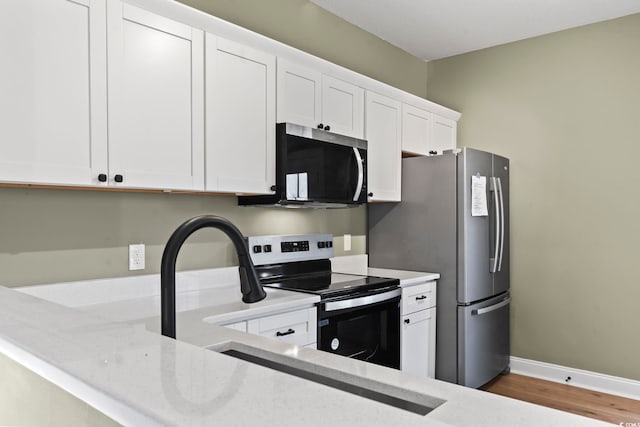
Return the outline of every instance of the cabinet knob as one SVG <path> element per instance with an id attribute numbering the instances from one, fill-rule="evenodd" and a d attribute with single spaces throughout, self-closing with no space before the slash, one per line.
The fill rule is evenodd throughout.
<path id="1" fill-rule="evenodd" d="M 325 125 L 327 126 L 324 126 L 324 130 L 329 131 L 330 130 L 330 126 L 329 125 Z"/>
<path id="2" fill-rule="evenodd" d="M 371 192 L 369 193 L 368 194 L 369 197 L 373 197 L 373 193 Z"/>
<path id="3" fill-rule="evenodd" d="M 272 185 L 270 188 L 270 190 L 275 192 L 277 190 L 277 186 L 276 185 Z"/>
<path id="4" fill-rule="evenodd" d="M 114 181 L 118 183 L 122 183 L 123 181 L 123 175 L 119 174 L 116 174 L 114 177 Z"/>
<path id="5" fill-rule="evenodd" d="M 438 154 L 437 151 L 433 150 L 430 150 L 429 153 L 431 155 L 436 155 Z"/>
<path id="6" fill-rule="evenodd" d="M 98 181 L 101 182 L 106 182 L 107 180 L 107 175 L 105 174 L 99 174 L 98 177 Z"/>
<path id="7" fill-rule="evenodd" d="M 405 325 L 406 324 L 409 324 L 410 322 L 410 318 L 409 320 L 408 318 L 404 320 Z"/>
<path id="8" fill-rule="evenodd" d="M 319 129 L 323 129 L 324 127 L 325 126 L 321 123 L 317 125 L 318 130 Z"/>

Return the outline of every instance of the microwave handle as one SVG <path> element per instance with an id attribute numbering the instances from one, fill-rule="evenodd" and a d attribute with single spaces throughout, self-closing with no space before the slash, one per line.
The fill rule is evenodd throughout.
<path id="1" fill-rule="evenodd" d="M 362 161 L 362 158 L 357 148 L 353 146 L 353 150 L 356 157 L 356 161 L 358 170 L 358 179 L 356 189 L 354 194 L 353 201 L 358 201 L 361 193 L 364 179 L 364 173 Z"/>

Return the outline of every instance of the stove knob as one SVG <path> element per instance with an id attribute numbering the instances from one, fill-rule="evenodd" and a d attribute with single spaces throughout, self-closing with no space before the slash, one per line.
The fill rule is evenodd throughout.
<path id="1" fill-rule="evenodd" d="M 331 241 L 327 241 L 326 243 L 326 247 L 328 248 L 332 248 L 333 246 L 333 242 Z"/>
<path id="2" fill-rule="evenodd" d="M 318 248 L 325 248 L 325 242 L 321 241 L 320 240 L 317 244 Z"/>
<path id="3" fill-rule="evenodd" d="M 253 248 L 253 252 L 256 253 L 261 253 L 262 251 L 262 246 L 260 245 L 254 245 Z"/>
<path id="4" fill-rule="evenodd" d="M 265 253 L 269 253 L 272 252 L 272 247 L 269 243 L 268 245 L 264 245 L 263 249 Z"/>

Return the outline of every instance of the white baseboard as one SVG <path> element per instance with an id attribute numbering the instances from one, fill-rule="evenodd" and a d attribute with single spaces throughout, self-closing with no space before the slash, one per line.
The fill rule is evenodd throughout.
<path id="1" fill-rule="evenodd" d="M 510 360 L 511 364 L 511 372 L 554 382 L 563 383 L 578 387 L 602 392 L 638 400 L 640 400 L 640 381 L 632 380 L 589 371 L 571 368 L 553 364 L 520 358 L 511 356 Z"/>

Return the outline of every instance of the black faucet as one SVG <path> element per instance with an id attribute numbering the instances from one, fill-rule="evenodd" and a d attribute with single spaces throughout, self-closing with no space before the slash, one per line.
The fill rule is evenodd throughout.
<path id="1" fill-rule="evenodd" d="M 226 219 L 211 215 L 202 215 L 188 220 L 178 227 L 173 233 L 166 244 L 163 254 L 161 266 L 161 303 L 162 335 L 176 339 L 175 281 L 175 270 L 176 260 L 180 249 L 187 238 L 193 233 L 201 228 L 210 227 L 223 231 L 231 240 L 235 247 L 239 262 L 239 271 L 242 296 L 242 301 L 246 303 L 254 303 L 265 298 L 266 294 L 259 281 L 249 254 L 248 248 L 244 237 L 238 228 Z"/>

